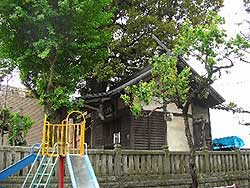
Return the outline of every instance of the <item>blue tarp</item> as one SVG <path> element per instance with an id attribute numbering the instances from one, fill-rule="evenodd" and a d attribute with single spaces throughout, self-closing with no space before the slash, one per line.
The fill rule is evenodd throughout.
<path id="1" fill-rule="evenodd" d="M 221 138 L 213 139 L 213 149 L 215 150 L 226 149 L 241 148 L 245 145 L 243 140 L 239 137 L 235 136 L 228 136 L 230 137 L 225 137 Z"/>

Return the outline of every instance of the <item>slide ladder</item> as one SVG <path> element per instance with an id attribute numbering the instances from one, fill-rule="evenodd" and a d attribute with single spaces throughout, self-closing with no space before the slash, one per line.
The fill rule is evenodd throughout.
<path id="1" fill-rule="evenodd" d="M 18 161 L 12 165 L 1 171 L 0 172 L 0 182 L 3 181 L 12 175 L 16 173 L 26 167 L 33 163 L 33 162 L 38 160 L 42 157 L 40 157 L 40 153 L 36 154 L 35 153 L 35 148 L 40 148 L 40 144 L 34 144 L 32 147 L 31 152 L 30 154 L 26 156 L 22 159 Z"/>
<path id="2" fill-rule="evenodd" d="M 43 156 L 38 168 L 35 174 L 33 176 L 31 173 L 33 168 L 36 161 L 34 161 L 30 170 L 26 177 L 26 178 L 22 186 L 22 188 L 46 188 L 49 183 L 53 172 L 56 164 L 58 160 L 59 156 L 57 156 L 54 160 L 53 157 L 57 150 L 57 144 L 55 144 L 53 150 L 52 155 L 49 156 L 51 157 L 47 157 L 46 155 Z M 32 180 L 30 184 L 28 181 L 29 178 L 32 178 Z"/>

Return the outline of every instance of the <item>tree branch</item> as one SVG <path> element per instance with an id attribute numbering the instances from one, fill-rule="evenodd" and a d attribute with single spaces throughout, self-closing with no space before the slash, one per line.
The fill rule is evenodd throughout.
<path id="1" fill-rule="evenodd" d="M 144 32 L 142 33 L 138 36 L 133 39 L 130 43 L 125 46 L 128 47 L 132 46 L 142 38 L 146 33 L 147 32 Z"/>
<path id="2" fill-rule="evenodd" d="M 221 104 L 222 105 L 217 105 L 214 107 L 212 108 L 220 110 L 230 111 L 234 113 L 243 113 L 250 114 L 250 111 L 246 110 L 242 109 L 244 108 L 238 107 L 230 107 L 229 105 L 225 105 Z"/>
<path id="3" fill-rule="evenodd" d="M 52 52 L 50 63 L 50 70 L 49 79 L 47 87 L 47 94 L 54 86 L 53 87 L 53 82 L 55 71 L 55 64 L 57 60 L 56 49 L 54 48 L 53 47 Z"/>
<path id="4" fill-rule="evenodd" d="M 164 106 L 161 106 L 154 108 L 151 112 L 143 116 L 145 117 L 149 117 L 153 114 L 152 113 L 159 109 L 162 109 L 163 107 Z"/>
<path id="5" fill-rule="evenodd" d="M 242 125 L 246 126 L 250 126 L 250 122 L 244 123 L 243 123 L 239 121 L 239 124 Z"/>
<path id="6" fill-rule="evenodd" d="M 39 99 L 40 96 L 39 95 L 36 90 L 32 88 L 32 87 L 29 83 L 24 81 L 23 83 L 32 93 L 35 97 L 35 98 Z"/>

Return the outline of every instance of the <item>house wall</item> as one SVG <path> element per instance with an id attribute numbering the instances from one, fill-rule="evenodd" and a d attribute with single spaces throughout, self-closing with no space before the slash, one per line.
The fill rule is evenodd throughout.
<path id="1" fill-rule="evenodd" d="M 160 149 L 164 145 L 166 145 L 166 133 L 167 135 L 167 144 L 170 151 L 188 151 L 189 149 L 185 133 L 185 129 L 184 120 L 180 109 L 177 108 L 175 104 L 168 104 L 167 109 L 168 113 L 167 120 L 167 132 L 166 129 L 166 123 L 164 119 L 162 109 L 157 110 L 150 115 L 151 116 L 146 117 L 152 110 L 161 105 L 160 103 L 154 101 L 148 105 L 143 107 L 144 116 L 138 117 L 134 117 L 129 111 L 129 109 L 119 98 L 115 103 L 116 106 L 114 112 L 113 117 L 104 121 L 99 120 L 99 124 L 94 126 L 96 126 L 96 131 L 94 135 L 96 141 L 93 148 L 104 148 L 108 149 L 113 148 L 113 134 L 119 132 L 120 132 L 121 144 L 123 148 L 130 149 Z M 201 136 L 200 131 L 200 126 L 195 126 L 195 129 L 193 129 L 193 117 L 195 119 L 202 116 L 209 122 L 209 113 L 208 108 L 205 108 L 198 105 L 191 105 L 188 113 L 191 132 L 194 136 L 194 142 L 199 144 Z M 206 134 L 208 134 L 210 130 L 208 129 Z"/>
<path id="2" fill-rule="evenodd" d="M 189 151 L 189 147 L 187 141 L 185 133 L 185 128 L 184 124 L 183 117 L 174 116 L 172 120 L 167 122 L 168 130 L 168 137 L 167 137 L 169 149 L 171 151 Z M 189 120 L 190 125 L 192 125 L 192 120 L 190 117 Z M 192 132 L 192 127 L 190 127 L 191 129 L 191 134 Z"/>
<path id="3" fill-rule="evenodd" d="M 104 138 L 103 134 L 104 136 L 103 129 L 103 123 L 98 119 L 96 114 L 94 112 L 92 118 L 93 118 L 92 127 L 92 132 L 93 130 L 92 136 L 94 136 L 90 139 L 92 139 L 92 144 L 91 148 L 100 149 L 98 148 L 103 148 L 104 146 Z"/>
<path id="4" fill-rule="evenodd" d="M 39 104 L 39 100 L 37 99 L 25 96 L 25 93 L 18 91 L 18 89 L 9 88 L 8 94 L 7 97 L 7 107 L 13 112 L 20 112 L 21 115 L 27 115 L 35 122 L 29 131 L 26 137 L 26 140 L 28 145 L 32 145 L 36 143 L 41 143 L 42 139 L 43 118 L 44 114 L 43 107 Z M 5 93 L 4 92 L 0 92 L 0 98 L 1 106 L 3 105 Z M 7 144 L 6 139 L 4 144 Z"/>
<path id="5" fill-rule="evenodd" d="M 210 121 L 209 108 L 207 107 L 203 107 L 197 104 L 193 104 L 192 106 L 192 110 L 193 118 L 196 119 L 202 118 L 207 121 L 209 122 Z"/>
<path id="6" fill-rule="evenodd" d="M 163 117 L 163 113 L 161 112 L 154 112 L 150 115 L 152 116 L 144 117 L 132 117 L 131 120 L 131 126 L 133 134 L 133 144 L 131 145 L 131 149 L 161 149 L 165 142 L 165 123 Z M 145 114 L 149 113 L 149 111 L 144 111 Z"/>
<path id="7" fill-rule="evenodd" d="M 118 121 L 117 121 L 120 125 L 120 130 L 121 144 L 124 149 L 128 149 L 131 148 L 132 139 L 131 138 L 131 115 L 128 109 L 123 109 L 125 110 L 120 111 L 118 119 Z"/>
<path id="8" fill-rule="evenodd" d="M 167 144 L 169 148 L 170 151 L 188 151 L 189 149 L 185 134 L 185 129 L 184 120 L 181 114 L 181 110 L 177 108 L 175 104 L 168 104 L 167 106 L 167 110 L 169 113 L 167 120 Z M 153 101 L 150 105 L 144 106 L 143 109 L 148 110 L 152 110 L 156 108 L 157 107 L 161 106 L 161 104 L 157 102 Z M 192 125 L 192 112 L 192 108 L 190 105 L 189 114 L 189 121 L 190 125 Z M 193 129 L 192 126 L 191 126 L 191 133 L 193 133 Z M 162 111 L 162 109 L 156 111 Z"/>
<path id="9" fill-rule="evenodd" d="M 193 132 L 195 140 L 194 144 L 196 148 L 207 147 L 212 150 L 212 141 L 211 128 L 210 117 L 209 108 L 200 106 L 200 105 L 195 104 L 192 106 L 193 116 L 193 128 L 194 126 Z"/>
<path id="10" fill-rule="evenodd" d="M 103 120 L 100 119 L 96 112 L 92 112 L 92 139 L 91 137 L 92 143 L 91 148 L 95 148 L 97 149 L 102 148 L 109 149 L 113 149 L 114 145 L 113 140 L 114 133 L 120 133 L 120 144 L 121 144 L 123 148 L 131 148 L 132 137 L 131 134 L 131 122 L 130 120 L 131 116 L 128 107 L 126 107 L 123 103 L 113 100 L 115 101 L 110 101 L 110 103 L 115 103 L 112 105 L 116 105 L 115 109 L 110 117 Z"/>
<path id="11" fill-rule="evenodd" d="M 170 113 L 170 117 L 167 120 L 167 137 L 169 149 L 171 151 L 189 151 L 189 147 L 187 141 L 185 133 L 185 128 L 183 116 L 181 114 L 181 110 L 177 108 L 175 104 L 169 104 L 167 108 L 167 109 Z M 191 108 L 189 110 L 189 124 L 192 125 L 192 119 L 191 117 L 192 113 Z M 190 126 L 191 132 L 192 133 L 193 131 L 192 126 Z"/>

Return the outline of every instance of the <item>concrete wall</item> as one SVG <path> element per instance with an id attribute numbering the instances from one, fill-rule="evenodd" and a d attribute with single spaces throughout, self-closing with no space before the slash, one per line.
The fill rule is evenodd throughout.
<path id="1" fill-rule="evenodd" d="M 138 177 L 136 176 L 131 178 L 121 177 L 114 177 L 98 178 L 98 183 L 99 181 L 100 188 L 190 188 L 190 178 L 187 177 L 187 175 L 163 176 L 157 176 L 150 175 L 143 177 Z M 199 179 L 200 183 L 199 188 L 213 188 L 221 186 L 220 188 L 224 188 L 224 186 L 228 185 L 237 184 L 241 188 L 249 188 L 250 186 L 249 173 L 241 174 L 227 175 L 221 174 L 218 176 L 214 175 L 206 176 Z M 21 187 L 25 177 L 13 177 L 15 178 L 10 178 L 4 182 L 0 182 L 0 186 L 2 186 L 5 188 L 14 188 Z M 58 182 L 57 178 L 52 178 L 50 185 L 51 188 L 58 188 Z M 69 177 L 66 176 L 64 186 L 66 188 L 72 188 L 71 182 Z"/>
<path id="2" fill-rule="evenodd" d="M 169 149 L 171 151 L 189 151 L 189 147 L 187 141 L 185 133 L 185 128 L 184 124 L 183 117 L 178 117 L 174 116 L 172 120 L 167 122 L 169 123 L 167 125 L 168 131 L 167 137 Z M 192 120 L 190 117 L 189 120 L 190 125 L 192 125 Z M 190 127 L 191 129 L 191 133 L 193 132 L 192 129 L 192 127 Z"/>
<path id="3" fill-rule="evenodd" d="M 181 110 L 177 108 L 178 107 L 174 104 L 168 104 L 167 107 L 167 111 L 170 113 L 168 118 L 167 125 L 167 139 L 170 152 L 171 151 L 188 151 L 189 149 L 187 141 L 185 134 L 185 129 L 183 116 L 182 118 L 181 114 Z M 148 105 L 143 106 L 143 109 L 146 110 L 152 110 L 162 105 L 158 102 L 154 101 Z M 192 124 L 192 117 L 191 119 L 192 112 L 192 108 L 190 107 L 189 111 L 190 119 L 189 117 L 189 122 L 191 126 L 191 133 L 193 133 Z M 162 109 L 158 109 L 157 111 L 162 111 Z"/>
<path id="4" fill-rule="evenodd" d="M 118 144 L 114 150 L 88 150 L 88 154 L 101 188 L 175 188 L 190 188 L 191 179 L 189 175 L 188 162 L 189 152 L 176 152 L 168 151 L 165 147 L 161 150 L 123 150 Z M 199 188 L 211 188 L 224 185 L 238 184 L 242 188 L 250 188 L 250 151 L 241 150 L 229 151 L 211 151 L 206 150 L 202 151 L 196 152 L 196 163 L 199 182 Z M 28 154 L 29 154 L 30 148 L 25 147 L 12 147 L 0 146 L 0 171 L 18 161 Z M 3 182 L 0 182 L 0 186 L 7 188 L 20 187 L 29 169 L 26 167 L 14 175 Z M 57 165 L 51 183 L 51 187 L 57 187 L 58 167 Z M 66 166 L 65 175 L 65 184 L 66 182 L 68 188 L 70 184 L 69 174 Z M 33 173 L 38 169 L 38 165 L 34 165 Z"/>

